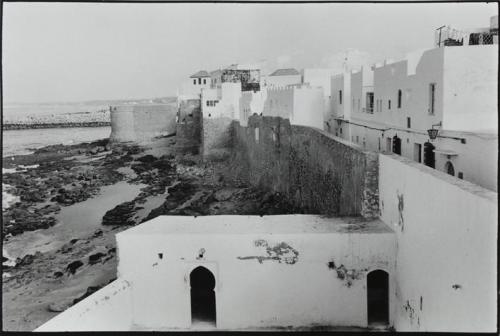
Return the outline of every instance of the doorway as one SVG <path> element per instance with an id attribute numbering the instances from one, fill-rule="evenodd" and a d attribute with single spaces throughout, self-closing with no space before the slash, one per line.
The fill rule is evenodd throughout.
<path id="1" fill-rule="evenodd" d="M 382 270 L 376 270 L 369 273 L 367 277 L 367 292 L 368 314 L 368 324 L 371 325 L 378 324 L 389 325 L 389 280 L 388 273 Z"/>
<path id="2" fill-rule="evenodd" d="M 215 277 L 208 269 L 202 266 L 199 266 L 190 273 L 191 297 L 191 310 L 192 324 L 212 326 L 216 326 L 216 309 L 215 294 L 214 290 L 215 286 Z"/>
<path id="3" fill-rule="evenodd" d="M 393 138 L 393 153 L 400 155 L 401 155 L 401 140 L 396 134 Z"/>
<path id="4" fill-rule="evenodd" d="M 455 176 L 455 172 L 453 164 L 449 161 L 447 161 L 445 165 L 445 169 L 446 173 L 452 176 Z"/>
<path id="5" fill-rule="evenodd" d="M 430 143 L 431 142 L 428 142 L 424 143 L 424 164 L 432 168 L 435 168 L 435 154 L 434 152 L 435 146 Z"/>

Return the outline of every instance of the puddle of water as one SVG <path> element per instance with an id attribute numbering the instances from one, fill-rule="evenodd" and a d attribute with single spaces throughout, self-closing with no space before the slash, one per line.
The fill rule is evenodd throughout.
<path id="1" fill-rule="evenodd" d="M 124 202 L 133 200 L 139 194 L 140 189 L 146 185 L 133 185 L 123 181 L 113 185 L 102 187 L 100 194 L 95 197 L 73 205 L 61 208 L 61 212 L 55 216 L 59 223 L 51 228 L 27 232 L 10 238 L 8 242 L 4 242 L 4 249 L 13 259 L 30 254 L 35 254 L 37 250 L 43 253 L 59 248 L 73 238 L 85 237 L 95 231 L 101 224 L 102 218 L 107 211 Z"/>

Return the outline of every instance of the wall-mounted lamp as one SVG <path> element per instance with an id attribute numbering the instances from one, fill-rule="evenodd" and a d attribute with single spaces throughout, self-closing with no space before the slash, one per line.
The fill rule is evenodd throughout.
<path id="1" fill-rule="evenodd" d="M 436 126 L 440 127 L 442 126 L 442 122 L 439 122 L 439 123 L 432 125 L 432 128 L 427 130 L 429 137 L 431 141 L 436 139 L 438 135 L 439 129 L 435 129 L 434 127 Z"/>

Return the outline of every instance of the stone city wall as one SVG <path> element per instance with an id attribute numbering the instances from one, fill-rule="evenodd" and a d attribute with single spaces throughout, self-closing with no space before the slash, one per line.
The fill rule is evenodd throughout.
<path id="1" fill-rule="evenodd" d="M 201 151 L 204 159 L 207 160 L 222 160 L 230 156 L 232 144 L 232 127 L 233 119 L 226 117 L 218 117 L 216 118 L 203 118 Z"/>
<path id="2" fill-rule="evenodd" d="M 366 152 L 360 148 L 315 128 L 291 125 L 288 120 L 277 117 L 250 116 L 247 128 L 233 122 L 233 149 L 229 172 L 233 177 L 242 178 L 252 184 L 284 194 L 297 206 L 310 213 L 333 215 L 359 215 L 370 218 L 379 216 L 378 201 L 378 158 L 376 153 Z"/>
<path id="3" fill-rule="evenodd" d="M 112 130 L 110 140 L 117 142 L 138 142 L 147 141 L 157 136 L 175 133 L 177 108 L 170 104 L 135 104 L 129 105 L 116 106 L 111 108 L 111 126 Z"/>
<path id="4" fill-rule="evenodd" d="M 200 103 L 200 99 L 188 99 L 184 100 L 180 100 L 179 107 L 177 114 L 176 135 L 176 147 L 188 150 L 190 149 L 193 154 L 198 154 L 201 141 L 201 135 L 202 127 L 201 123 L 202 119 Z"/>

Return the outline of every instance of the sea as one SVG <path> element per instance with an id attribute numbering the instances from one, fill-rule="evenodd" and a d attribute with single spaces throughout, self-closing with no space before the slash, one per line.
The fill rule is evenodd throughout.
<path id="1" fill-rule="evenodd" d="M 80 128 L 59 128 L 37 129 L 9 130 L 2 130 L 2 158 L 15 155 L 24 155 L 33 153 L 36 149 L 50 145 L 62 144 L 66 145 L 92 141 L 109 137 L 111 131 L 111 127 L 84 127 Z M 75 103 L 52 103 L 30 104 L 3 104 L 2 117 L 3 121 L 9 121 L 25 119 L 30 116 L 53 116 L 63 114 L 85 112 L 94 112 L 107 108 L 105 102 L 79 102 Z M 2 183 L 2 210 L 6 209 L 9 205 L 17 201 L 16 197 L 8 193 L 10 186 L 6 185 Z M 14 169 L 6 169 L 2 167 L 2 174 L 11 172 Z"/>

